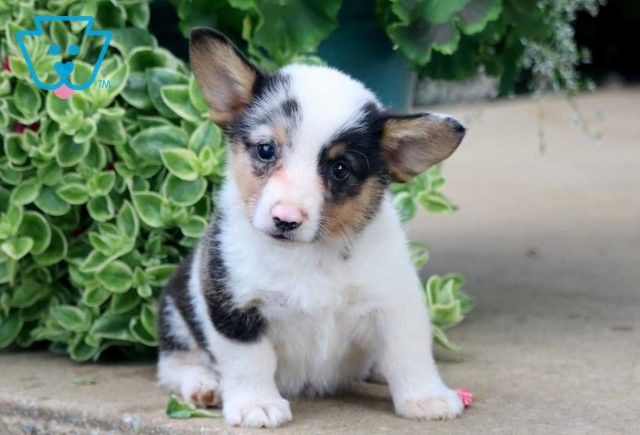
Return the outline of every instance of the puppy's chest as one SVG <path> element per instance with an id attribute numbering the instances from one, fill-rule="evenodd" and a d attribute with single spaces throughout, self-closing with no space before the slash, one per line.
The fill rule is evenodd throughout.
<path id="1" fill-rule="evenodd" d="M 268 319 L 267 334 L 274 346 L 278 360 L 277 380 L 281 390 L 292 396 L 304 393 L 325 393 L 333 391 L 351 379 L 363 376 L 369 366 L 369 351 L 373 337 L 374 325 L 373 312 L 367 304 L 353 303 L 338 307 L 334 306 L 319 307 L 313 310 L 275 309 L 266 313 Z"/>

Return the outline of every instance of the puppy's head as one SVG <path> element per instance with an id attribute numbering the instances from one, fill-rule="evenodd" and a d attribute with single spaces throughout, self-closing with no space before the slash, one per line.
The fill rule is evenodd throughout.
<path id="1" fill-rule="evenodd" d="M 446 159 L 459 145 L 465 130 L 454 118 L 434 114 L 396 115 L 385 112 L 375 96 L 359 82 L 336 70 L 321 66 L 290 65 L 273 74 L 263 72 L 249 62 L 226 37 L 211 29 L 199 28 L 191 32 L 190 53 L 193 72 L 208 103 L 213 120 L 226 130 L 230 149 L 229 176 L 241 195 L 248 218 L 256 228 L 277 239 L 306 242 L 332 237 L 349 238 L 358 233 L 377 212 L 389 180 L 406 182 L 432 165 Z"/>

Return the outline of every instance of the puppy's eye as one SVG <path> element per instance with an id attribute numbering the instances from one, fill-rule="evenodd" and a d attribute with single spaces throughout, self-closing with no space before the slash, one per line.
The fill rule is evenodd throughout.
<path id="1" fill-rule="evenodd" d="M 259 159 L 265 161 L 271 161 L 275 159 L 275 146 L 271 143 L 262 143 L 258 145 L 256 153 Z"/>
<path id="2" fill-rule="evenodd" d="M 346 163 L 342 161 L 338 161 L 332 165 L 330 171 L 333 178 L 339 181 L 344 181 L 349 177 L 350 173 L 349 168 Z"/>

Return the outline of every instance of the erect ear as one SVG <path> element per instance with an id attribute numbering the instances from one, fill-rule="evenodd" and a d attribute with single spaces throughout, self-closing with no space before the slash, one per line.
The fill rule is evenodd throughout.
<path id="1" fill-rule="evenodd" d="M 190 38 L 190 59 L 192 71 L 209 106 L 212 119 L 217 123 L 223 126 L 233 121 L 251 101 L 254 85 L 260 73 L 258 69 L 247 60 L 233 43 L 224 35 L 212 29 L 206 28 L 196 28 L 191 31 Z"/>
<path id="2" fill-rule="evenodd" d="M 465 134 L 465 129 L 462 124 L 453 118 L 437 114 L 423 113 L 424 114 L 392 116 L 385 119 L 381 143 L 387 159 L 389 173 L 395 181 L 407 182 L 431 166 L 442 161 L 451 155 L 457 148 Z"/>

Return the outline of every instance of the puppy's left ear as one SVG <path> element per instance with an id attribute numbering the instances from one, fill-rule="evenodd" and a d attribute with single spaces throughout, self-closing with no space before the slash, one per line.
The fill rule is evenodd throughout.
<path id="1" fill-rule="evenodd" d="M 390 116 L 385 120 L 381 143 L 387 159 L 389 172 L 394 180 L 400 182 L 407 182 L 431 166 L 444 160 L 454 152 L 462 140 L 465 134 L 465 127 L 454 118 L 438 114 L 424 113 L 425 114 Z"/>

